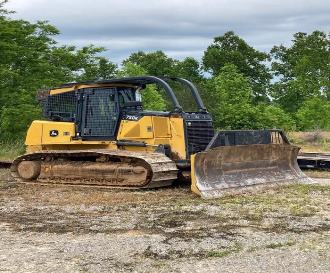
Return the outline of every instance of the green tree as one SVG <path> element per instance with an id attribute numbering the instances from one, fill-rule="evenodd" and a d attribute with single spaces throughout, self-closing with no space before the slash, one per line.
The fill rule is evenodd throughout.
<path id="1" fill-rule="evenodd" d="M 287 131 L 291 131 L 296 129 L 296 124 L 293 118 L 281 108 L 278 106 L 270 104 L 265 104 L 263 103 L 256 106 L 257 110 L 257 121 L 256 128 L 283 129 Z"/>
<path id="2" fill-rule="evenodd" d="M 297 119 L 298 129 L 303 130 L 313 130 L 317 129 L 330 130 L 330 102 L 321 98 L 314 97 L 303 102 L 301 106 L 298 110 L 296 114 Z"/>
<path id="3" fill-rule="evenodd" d="M 123 61 L 123 66 L 127 63 L 131 63 L 139 66 L 144 69 L 147 74 L 154 76 L 173 76 L 173 67 L 177 64 L 177 60 L 175 60 L 167 56 L 164 52 L 160 51 L 150 52 L 152 53 L 146 53 L 140 50 L 139 52 L 131 54 L 127 59 Z"/>
<path id="4" fill-rule="evenodd" d="M 271 50 L 272 64 L 272 70 L 275 77 L 279 79 L 272 87 L 272 95 L 277 102 L 287 111 L 293 113 L 307 100 L 316 97 L 323 98 L 329 100 L 330 96 L 330 36 L 320 31 L 315 31 L 310 34 L 300 32 L 293 35 L 293 43 L 290 47 L 280 46 L 276 46 Z"/>
<path id="5" fill-rule="evenodd" d="M 217 128 L 230 129 L 237 129 L 252 128 L 254 123 L 255 108 L 251 108 L 252 90 L 250 83 L 244 76 L 238 72 L 237 68 L 233 65 L 225 65 L 219 72 L 218 76 L 214 77 L 210 82 L 209 90 L 214 90 L 210 93 L 213 103 L 209 108 L 213 115 L 215 125 Z"/>
<path id="6" fill-rule="evenodd" d="M 54 37 L 60 33 L 55 27 L 45 22 L 30 23 L 24 20 L 17 20 L 10 18 L 10 12 L 4 9 L 4 4 L 8 1 L 0 1 L 0 116 L 2 119 L 0 123 L 0 138 L 18 138 L 24 133 L 32 118 L 37 118 L 37 113 L 41 113 L 39 106 L 35 100 L 36 90 L 45 89 L 56 86 L 64 82 L 99 79 L 112 77 L 116 71 L 116 66 L 104 58 L 98 56 L 105 49 L 97 47 L 89 46 L 78 49 L 72 46 L 58 46 Z M 21 116 L 27 118 L 18 118 Z M 26 117 L 30 114 L 30 118 Z"/>
<path id="7" fill-rule="evenodd" d="M 163 51 L 158 50 L 158 51 L 147 53 L 140 51 L 132 54 L 125 60 L 123 62 L 124 66 L 127 63 L 132 63 L 138 65 L 143 68 L 148 75 L 163 77 L 166 76 L 178 77 L 182 77 L 194 81 L 200 81 L 202 78 L 200 65 L 198 61 L 191 57 L 187 57 L 181 61 L 168 57 Z"/>
<path id="8" fill-rule="evenodd" d="M 136 53 L 131 54 L 130 57 L 125 60 L 122 64 L 131 63 L 137 65 L 145 70 L 146 75 L 151 75 L 161 77 L 167 76 L 176 77 L 181 77 L 189 80 L 193 82 L 197 85 L 203 86 L 200 84 L 203 80 L 202 74 L 199 62 L 192 57 L 188 57 L 181 61 L 168 57 L 164 52 L 158 51 L 147 53 L 141 51 Z M 190 111 L 195 111 L 196 109 L 195 105 L 192 103 L 193 99 L 189 91 L 185 89 L 182 85 L 176 82 L 170 81 L 170 84 L 176 95 L 179 102 L 185 110 Z M 166 100 L 167 106 L 166 108 L 170 110 L 171 108 L 168 97 L 163 93 L 162 94 L 163 98 Z"/>
<path id="9" fill-rule="evenodd" d="M 156 86 L 154 85 L 149 85 L 143 90 L 141 90 L 141 94 L 142 98 L 143 106 L 145 110 L 153 110 L 158 111 L 165 110 L 166 108 L 166 104 L 163 98 L 159 92 L 158 91 Z M 129 62 L 125 62 L 125 64 L 122 69 L 118 71 L 117 75 L 118 77 L 139 76 L 145 76 L 146 72 L 143 68 L 138 65 Z"/>
<path id="10" fill-rule="evenodd" d="M 199 83 L 203 78 L 202 75 L 201 66 L 199 62 L 195 59 L 191 57 L 187 57 L 181 61 L 178 61 L 174 69 L 176 75 L 175 76 L 184 78 L 191 81 L 195 83 Z"/>
<path id="11" fill-rule="evenodd" d="M 256 106 L 253 102 L 253 94 L 252 87 L 248 79 L 243 74 L 239 72 L 235 65 L 230 64 L 223 67 L 220 71 L 218 75 L 209 81 L 208 86 L 209 94 L 213 103 L 210 106 L 210 110 L 213 116 L 216 128 L 227 129 L 250 129 L 273 128 L 280 128 L 289 129 L 293 127 L 294 123 L 290 117 L 281 109 L 273 105 L 267 104 L 261 104 Z"/>
<path id="12" fill-rule="evenodd" d="M 30 103 L 25 103 L 21 102 L 16 105 L 10 105 L 3 107 L 0 117 L 1 138 L 8 140 L 24 139 L 25 136 L 30 123 L 34 120 L 39 118 L 41 114 L 41 109 Z"/>
<path id="13" fill-rule="evenodd" d="M 229 64 L 234 64 L 239 72 L 243 74 L 249 81 L 251 85 L 255 101 L 263 100 L 267 100 L 267 86 L 271 77 L 268 69 L 265 63 L 268 57 L 266 53 L 258 51 L 246 43 L 243 39 L 236 35 L 233 31 L 229 31 L 222 36 L 215 37 L 213 42 L 205 51 L 202 59 L 204 68 L 214 76 L 218 75 L 222 68 Z"/>
<path id="14" fill-rule="evenodd" d="M 117 65 L 111 62 L 104 57 L 98 55 L 106 50 L 102 47 L 96 47 L 92 46 L 86 46 L 79 49 L 74 48 L 68 52 L 74 60 L 71 67 L 71 71 L 74 73 L 74 77 L 76 81 L 85 81 L 96 80 L 107 79 L 111 78 L 115 76 L 117 71 Z"/>

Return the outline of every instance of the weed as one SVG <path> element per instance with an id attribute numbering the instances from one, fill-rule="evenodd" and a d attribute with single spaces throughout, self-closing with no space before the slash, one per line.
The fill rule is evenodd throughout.
<path id="1" fill-rule="evenodd" d="M 242 248 L 238 243 L 235 243 L 235 245 L 229 248 L 222 250 L 213 250 L 208 252 L 207 255 L 209 257 L 224 257 L 229 255 L 235 253 L 239 252 Z"/>
<path id="2" fill-rule="evenodd" d="M 319 192 L 325 194 L 330 194 L 330 186 L 328 185 L 310 184 L 297 184 L 288 187 L 288 190 L 293 193 L 297 193 L 295 194 L 298 195 L 304 196 L 313 192 Z"/>
<path id="3" fill-rule="evenodd" d="M 312 216 L 316 214 L 317 210 L 315 207 L 309 206 L 308 205 L 302 206 L 296 204 L 292 204 L 290 207 L 290 214 L 294 216 L 303 217 L 308 217 Z"/>
<path id="4" fill-rule="evenodd" d="M 25 151 L 25 146 L 23 142 L 21 141 L 0 141 L 0 159 L 5 159 L 10 160 L 8 159 L 13 159 L 19 155 L 24 153 Z"/>
<path id="5" fill-rule="evenodd" d="M 324 132 L 317 130 L 316 131 L 310 132 L 290 132 L 289 131 L 288 136 L 291 142 L 292 143 L 301 147 L 304 152 L 323 152 L 330 151 L 330 132 Z"/>
<path id="6" fill-rule="evenodd" d="M 322 141 L 323 139 L 322 134 L 321 136 L 322 131 L 318 130 L 316 130 L 312 132 L 307 132 L 305 136 L 305 139 L 304 140 L 309 143 L 318 143 Z"/>
<path id="7" fill-rule="evenodd" d="M 266 248 L 274 249 L 283 247 L 288 246 L 292 246 L 296 244 L 297 243 L 293 240 L 288 240 L 287 242 L 281 243 L 273 243 L 266 245 Z"/>
<path id="8" fill-rule="evenodd" d="M 305 174 L 310 177 L 315 178 L 330 178 L 330 172 L 325 170 L 307 170 L 309 171 L 304 171 Z"/>

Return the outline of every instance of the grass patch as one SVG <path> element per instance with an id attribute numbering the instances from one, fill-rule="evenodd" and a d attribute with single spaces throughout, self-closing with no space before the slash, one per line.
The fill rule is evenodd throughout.
<path id="1" fill-rule="evenodd" d="M 299 195 L 304 195 L 312 193 L 319 192 L 330 196 L 330 185 L 311 184 L 297 184 L 288 187 L 288 190 L 292 192 L 296 192 Z"/>
<path id="2" fill-rule="evenodd" d="M 282 243 L 273 243 L 266 245 L 266 248 L 273 249 L 284 247 L 288 246 L 292 246 L 296 244 L 296 242 L 292 240 L 289 240 L 289 241 Z"/>
<path id="3" fill-rule="evenodd" d="M 9 160 L 13 159 L 22 154 L 24 154 L 25 150 L 25 146 L 23 142 L 21 141 L 0 141 L 0 160 Z"/>
<path id="4" fill-rule="evenodd" d="M 308 176 L 312 178 L 330 178 L 330 171 L 322 170 L 307 170 L 309 171 L 304 171 L 304 173 Z"/>
<path id="5" fill-rule="evenodd" d="M 235 216 L 239 220 L 244 220 L 248 221 L 247 225 L 254 225 L 258 228 L 267 224 L 268 218 L 275 216 L 279 218 L 296 217 L 311 217 L 316 215 L 321 211 L 320 204 L 330 196 L 330 185 L 307 184 L 295 184 L 293 185 L 287 186 L 255 194 L 254 193 L 223 198 L 216 200 L 211 200 L 208 202 L 214 206 L 220 206 L 224 209 L 222 211 L 228 213 L 222 217 L 228 221 L 234 221 Z M 280 226 L 276 222 L 275 227 Z M 287 229 L 286 225 L 283 229 Z"/>
<path id="6" fill-rule="evenodd" d="M 251 222 L 260 222 L 263 220 L 264 216 L 265 209 L 261 206 L 259 207 L 253 206 L 253 203 L 251 207 L 241 207 L 237 208 L 237 214 L 239 217 L 239 218 L 247 220 Z"/>
<path id="7" fill-rule="evenodd" d="M 229 255 L 235 253 L 239 252 L 242 248 L 237 242 L 234 246 L 223 250 L 213 250 L 208 252 L 207 255 L 209 257 L 224 257 Z"/>
<path id="8" fill-rule="evenodd" d="M 296 204 L 292 204 L 294 205 L 291 205 L 289 210 L 291 215 L 301 217 L 309 217 L 315 215 L 317 212 L 318 211 L 317 208 L 308 205 L 302 206 Z"/>
<path id="9" fill-rule="evenodd" d="M 326 152 L 330 151 L 330 132 L 316 131 L 312 131 L 314 132 L 289 132 L 288 135 L 289 138 L 291 143 L 293 144 L 301 147 L 303 152 Z"/>

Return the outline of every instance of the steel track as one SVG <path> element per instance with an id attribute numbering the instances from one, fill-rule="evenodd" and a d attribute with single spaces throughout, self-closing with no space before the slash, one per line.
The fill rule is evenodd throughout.
<path id="1" fill-rule="evenodd" d="M 27 183 L 52 184 L 60 184 L 83 185 L 128 188 L 152 188 L 170 185 L 177 177 L 177 168 L 174 162 L 163 154 L 156 153 L 134 152 L 130 152 L 122 150 L 111 151 L 107 150 L 78 150 L 66 151 L 54 150 L 52 151 L 45 151 L 32 153 L 21 156 L 14 160 L 11 166 L 11 175 L 19 182 Z M 140 168 L 145 168 L 148 173 L 147 180 L 135 184 L 125 180 L 113 177 L 108 180 L 103 173 L 108 171 L 102 169 L 102 166 L 113 165 L 110 161 L 88 163 L 98 168 L 89 170 L 95 173 L 95 177 L 87 176 L 86 177 L 77 175 L 80 172 L 75 168 L 64 176 L 59 173 L 46 177 L 28 181 L 22 179 L 18 173 L 18 166 L 21 161 L 43 161 L 47 168 L 51 168 L 50 163 L 54 163 L 57 167 L 62 165 L 70 167 L 81 166 L 82 169 L 90 158 L 101 158 L 108 157 L 113 160 L 116 159 L 120 161 L 114 165 L 120 166 L 128 163 L 124 163 L 134 161 Z M 64 163 L 60 161 L 64 159 Z M 48 162 L 49 158 L 52 160 Z"/>
<path id="2" fill-rule="evenodd" d="M 315 153 L 309 152 L 311 153 L 299 153 L 297 160 L 298 162 L 299 167 L 303 169 L 313 169 L 326 170 L 330 170 L 330 153 Z M 0 169 L 7 169 L 11 167 L 12 161 L 6 160 L 1 160 L 0 163 Z"/>
<path id="3" fill-rule="evenodd" d="M 5 169 L 10 168 L 10 167 L 12 163 L 12 161 L 6 160 L 0 160 L 0 169 Z"/>

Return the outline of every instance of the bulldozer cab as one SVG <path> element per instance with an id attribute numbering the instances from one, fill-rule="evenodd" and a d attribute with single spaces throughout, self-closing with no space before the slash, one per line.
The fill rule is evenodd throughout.
<path id="1" fill-rule="evenodd" d="M 207 111 L 201 99 L 197 89 L 192 83 L 184 79 L 172 77 L 163 78 L 159 78 L 151 76 L 144 76 L 100 81 L 88 83 L 71 83 L 60 86 L 58 89 L 53 89 L 49 95 L 44 98 L 44 115 L 47 119 L 55 121 L 61 121 L 74 122 L 76 127 L 77 137 L 83 140 L 115 140 L 121 119 L 130 120 L 137 120 L 139 116 L 143 115 L 156 116 L 180 116 L 184 121 L 187 151 L 186 157 L 188 160 L 191 154 L 204 150 L 214 135 L 213 123 L 210 115 Z M 143 104 L 140 93 L 148 84 L 156 84 L 165 94 L 172 106 L 170 111 L 147 111 L 143 109 Z M 197 111 L 191 112 L 185 112 L 179 102 L 169 82 L 175 82 L 188 91 L 191 95 L 195 103 Z"/>
<path id="2" fill-rule="evenodd" d="M 90 87 L 52 95 L 47 97 L 44 107 L 44 114 L 46 118 L 56 121 L 67 121 L 75 123 L 78 136 L 84 139 L 113 139 L 116 134 L 116 130 L 122 109 L 126 103 L 135 100 L 134 89 L 129 87 L 125 88 L 107 87 Z"/>

